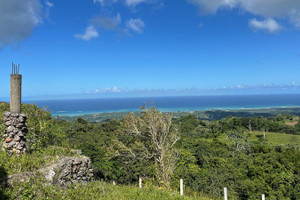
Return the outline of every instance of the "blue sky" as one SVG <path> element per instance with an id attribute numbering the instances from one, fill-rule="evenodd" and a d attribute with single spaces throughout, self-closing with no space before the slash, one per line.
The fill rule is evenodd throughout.
<path id="1" fill-rule="evenodd" d="M 25 1 L 15 0 L 0 0 L 0 100 L 9 98 L 9 75 L 11 71 L 11 62 L 20 63 L 23 76 L 23 95 L 25 99 L 88 98 L 127 96 L 197 95 L 233 94 L 292 93 L 300 93 L 300 0 L 131 0 L 29 0 Z"/>

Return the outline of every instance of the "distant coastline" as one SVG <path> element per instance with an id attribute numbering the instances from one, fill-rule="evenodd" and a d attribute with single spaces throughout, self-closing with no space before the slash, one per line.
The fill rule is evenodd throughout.
<path id="1" fill-rule="evenodd" d="M 162 112 L 167 113 L 192 113 L 196 112 L 215 111 L 238 112 L 247 111 L 247 112 L 252 110 L 253 111 L 272 110 L 275 109 L 300 109 L 300 106 L 275 106 L 273 107 L 253 107 L 249 108 L 245 107 L 241 108 L 216 108 L 208 109 L 210 108 L 204 109 L 186 109 L 184 108 L 180 109 L 176 108 L 170 109 L 164 109 L 156 108 Z M 87 112 L 81 111 L 72 112 L 64 111 L 60 111 L 53 113 L 50 111 L 53 117 L 61 116 L 78 117 L 88 115 L 111 114 L 122 113 L 129 113 L 134 112 L 132 113 L 137 113 L 141 111 L 142 110 L 138 108 L 136 109 L 112 111 L 98 111 L 100 112 L 94 111 Z"/>
<path id="2" fill-rule="evenodd" d="M 139 111 L 141 106 L 145 105 L 150 106 L 154 105 L 157 108 L 164 112 L 191 112 L 198 111 L 221 110 L 240 110 L 261 109 L 284 108 L 296 108 L 300 107 L 300 94 L 280 94 L 276 95 L 235 95 L 213 96 L 188 96 L 166 97 L 147 97 L 125 98 L 119 98 L 87 99 L 59 100 L 28 101 L 24 103 L 34 104 L 51 112 L 53 116 L 78 116 L 102 113 L 137 112 Z"/>
<path id="3" fill-rule="evenodd" d="M 225 110 L 220 109 L 206 110 L 198 111 L 200 110 L 192 111 L 179 111 L 167 112 L 172 114 L 174 118 L 178 118 L 182 116 L 191 115 L 196 116 L 198 119 L 211 121 L 214 120 L 219 120 L 229 116 L 244 117 L 252 117 L 259 116 L 268 117 L 275 116 L 279 114 L 284 114 L 295 115 L 300 116 L 300 107 L 280 107 L 276 108 L 262 108 L 240 109 L 233 110 L 223 109 Z M 79 118 L 81 118 L 87 121 L 96 123 L 106 121 L 113 119 L 121 120 L 123 117 L 132 112 L 108 112 L 104 113 L 97 113 L 80 115 L 72 116 L 66 116 L 58 115 L 53 117 L 59 120 L 74 121 Z M 142 111 L 132 111 L 136 115 L 140 115 Z"/>

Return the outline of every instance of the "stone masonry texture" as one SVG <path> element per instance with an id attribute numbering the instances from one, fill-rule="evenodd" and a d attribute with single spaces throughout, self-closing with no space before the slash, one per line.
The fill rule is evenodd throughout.
<path id="1" fill-rule="evenodd" d="M 6 150 L 10 155 L 14 152 L 18 154 L 21 154 L 27 151 L 26 142 L 26 134 L 28 131 L 26 122 L 27 118 L 26 114 L 21 113 L 17 113 L 5 112 L 4 115 L 4 121 L 6 128 L 6 130 L 3 136 L 3 141 L 2 150 Z"/>
<path id="2" fill-rule="evenodd" d="M 62 158 L 57 162 L 42 170 L 41 170 L 45 177 L 51 184 L 55 184 L 60 186 L 64 186 L 75 183 L 85 183 L 91 181 L 91 180 L 93 176 L 93 169 L 91 164 L 92 164 L 89 158 L 83 156 L 82 158 L 70 157 L 64 157 Z"/>

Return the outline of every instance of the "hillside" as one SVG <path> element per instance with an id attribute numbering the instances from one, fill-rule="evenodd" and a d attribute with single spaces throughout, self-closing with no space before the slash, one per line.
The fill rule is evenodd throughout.
<path id="1" fill-rule="evenodd" d="M 30 131 L 27 136 L 32 140 L 29 144 L 31 148 L 29 152 L 20 156 L 15 155 L 9 156 L 4 151 L 0 151 L 0 199 L 6 200 L 13 199 L 68 199 L 70 200 L 79 199 L 83 200 L 88 199 L 113 199 L 117 200 L 138 199 L 152 200 L 161 199 L 181 199 L 192 200 L 201 195 L 202 199 L 207 200 L 212 199 L 196 192 L 188 191 L 188 196 L 180 196 L 179 191 L 162 189 L 154 185 L 151 180 L 144 182 L 144 186 L 141 190 L 136 183 L 132 185 L 116 185 L 96 179 L 87 184 L 76 184 L 66 187 L 62 187 L 55 185 L 49 185 L 43 175 L 38 171 L 58 161 L 63 157 L 68 156 L 83 157 L 78 154 L 78 150 L 71 149 L 69 145 L 64 143 L 64 141 L 59 142 L 54 140 L 62 139 L 66 139 L 55 124 L 50 124 L 54 122 L 48 113 L 39 109 L 36 106 L 26 105 L 21 106 L 30 117 L 28 124 Z M 0 116 L 3 120 L 3 113 L 8 110 L 8 104 L 4 103 L 0 103 Z M 2 135 L 4 131 L 3 122 L 0 125 Z M 48 129 L 42 136 L 41 131 L 45 131 Z M 2 147 L 2 139 L 0 143 Z M 50 138 L 54 139 L 51 142 Z"/>
<path id="2" fill-rule="evenodd" d="M 150 153 L 158 153 L 151 142 L 129 132 L 135 123 L 139 123 L 137 129 L 147 132 L 147 129 L 139 129 L 146 125 L 151 116 L 162 117 L 161 120 L 167 120 L 169 115 L 159 113 L 154 109 L 147 110 L 139 117 L 132 115 L 125 116 L 122 120 L 111 119 L 106 122 L 92 123 L 80 118 L 72 122 L 52 118 L 50 113 L 42 110 L 33 105 L 22 105 L 22 109 L 29 117 L 27 122 L 29 131 L 27 135 L 29 148 L 27 153 L 19 157 L 15 155 L 9 156 L 4 152 L 0 152 L 0 176 L 2 181 L 1 198 L 6 199 L 146 199 L 194 199 L 201 197 L 201 199 L 221 199 L 223 195 L 223 188 L 227 186 L 230 199 L 258 199 L 264 193 L 268 199 L 286 199 L 295 200 L 300 198 L 300 147 L 299 143 L 300 135 L 298 117 L 294 115 L 281 114 L 267 118 L 261 117 L 236 117 L 230 116 L 220 120 L 204 121 L 190 115 L 177 117 L 170 121 L 158 121 L 157 127 L 165 127 L 164 123 L 170 123 L 170 134 L 176 133 L 180 137 L 169 135 L 167 140 L 176 141 L 175 145 L 171 146 L 167 159 L 174 160 L 165 166 L 172 170 L 168 171 L 169 182 L 162 181 L 159 169 L 163 169 Z M 42 168 L 66 156 L 82 157 L 78 152 L 91 159 L 94 170 L 94 181 L 87 184 L 72 184 L 66 187 L 62 187 L 55 185 L 49 185 L 41 174 L 37 173 L 27 182 L 18 182 L 12 185 L 3 185 L 4 177 L 38 171 Z M 183 179 L 185 186 L 185 197 L 178 196 L 179 179 Z M 0 103 L 0 119 L 3 119 L 3 112 L 8 109 L 8 104 Z M 146 177 L 143 190 L 138 188 L 138 180 L 141 176 Z M 6 127 L 0 123 L 1 135 Z M 118 185 L 111 184 L 114 180 Z"/>

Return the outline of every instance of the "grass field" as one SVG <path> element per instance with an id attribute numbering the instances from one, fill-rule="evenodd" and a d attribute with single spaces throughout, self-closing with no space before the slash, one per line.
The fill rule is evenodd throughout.
<path id="1" fill-rule="evenodd" d="M 178 191 L 166 190 L 162 190 L 154 186 L 148 185 L 141 189 L 136 185 L 115 185 L 108 183 L 100 181 L 94 181 L 87 184 L 76 184 L 65 188 L 53 186 L 45 186 L 42 182 L 36 179 L 23 183 L 17 183 L 17 187 L 12 187 L 7 190 L 1 194 L 1 188 L 0 191 L 0 199 L 6 200 L 13 199 L 42 199 L 55 200 L 59 199 L 72 200 L 95 200 L 99 199 L 108 200 L 132 200 L 136 199 L 141 200 L 194 200 L 198 199 L 205 200 L 220 200 L 215 198 L 214 199 L 203 196 L 199 193 L 193 192 L 187 195 L 181 196 Z"/>
<path id="2" fill-rule="evenodd" d="M 267 143 L 275 145 L 284 145 L 289 144 L 296 145 L 300 145 L 300 135 L 296 135 L 280 133 L 266 132 L 265 135 L 265 139 L 264 137 L 264 133 L 262 132 L 251 132 L 250 134 L 249 141 L 252 141 L 265 140 Z"/>
<path id="3" fill-rule="evenodd" d="M 247 136 L 247 140 L 251 142 L 264 141 L 269 144 L 276 145 L 299 145 L 300 148 L 300 135 L 296 135 L 281 133 L 267 132 L 265 133 L 265 137 L 264 139 L 264 134 L 263 132 L 255 131 L 250 132 L 243 134 Z M 226 143 L 230 144 L 232 143 L 229 139 L 226 134 L 223 134 L 219 136 L 218 139 Z"/>

